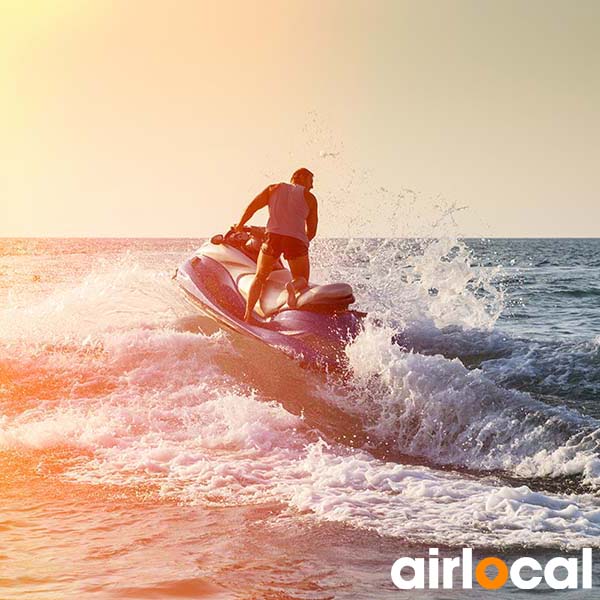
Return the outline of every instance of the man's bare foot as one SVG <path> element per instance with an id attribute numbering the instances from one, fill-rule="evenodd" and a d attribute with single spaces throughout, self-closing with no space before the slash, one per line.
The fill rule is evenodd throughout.
<path id="1" fill-rule="evenodd" d="M 251 314 L 249 315 L 244 315 L 243 321 L 247 323 L 247 324 L 256 325 L 260 325 L 260 324 Z"/>
<path id="2" fill-rule="evenodd" d="M 289 281 L 286 285 L 286 290 L 288 294 L 288 298 L 287 303 L 290 308 L 294 309 L 297 305 L 296 290 L 293 282 Z"/>

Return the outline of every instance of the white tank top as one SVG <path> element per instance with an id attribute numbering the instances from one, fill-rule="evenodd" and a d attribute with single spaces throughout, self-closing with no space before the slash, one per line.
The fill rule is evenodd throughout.
<path id="1" fill-rule="evenodd" d="M 306 221 L 309 211 L 309 209 L 304 196 L 305 190 L 303 186 L 285 183 L 280 183 L 270 195 L 269 200 L 269 217 L 266 228 L 267 232 L 288 236 L 301 240 L 308 246 L 309 242 L 306 233 Z"/>

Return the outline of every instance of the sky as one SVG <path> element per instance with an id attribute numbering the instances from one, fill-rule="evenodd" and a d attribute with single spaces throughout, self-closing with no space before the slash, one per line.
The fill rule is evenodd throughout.
<path id="1" fill-rule="evenodd" d="M 246 204 L 270 182 L 286 181 L 297 167 L 306 166 L 316 174 L 314 191 L 320 206 L 320 236 L 395 236 L 456 234 L 471 237 L 600 236 L 600 35 L 600 2 L 593 0 L 341 0 L 179 1 L 137 0 L 0 0 L 0 236 L 204 237 L 224 230 L 239 219 Z"/>

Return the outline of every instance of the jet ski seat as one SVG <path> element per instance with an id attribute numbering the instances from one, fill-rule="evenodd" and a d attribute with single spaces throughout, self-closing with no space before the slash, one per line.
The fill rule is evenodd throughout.
<path id="1" fill-rule="evenodd" d="M 345 309 L 350 304 L 354 302 L 354 298 L 351 286 L 344 283 L 317 285 L 309 283 L 309 287 L 297 297 L 297 308 L 306 310 Z M 269 317 L 286 306 L 288 297 L 286 285 L 291 279 L 291 273 L 286 269 L 281 269 L 272 272 L 264 284 L 260 299 L 255 308 L 256 312 L 263 318 Z M 240 276 L 237 281 L 238 289 L 246 300 L 255 273 L 247 273 Z"/>
<path id="2" fill-rule="evenodd" d="M 242 296 L 246 299 L 255 273 L 256 263 L 248 256 L 238 249 L 225 244 L 209 244 L 202 247 L 199 255 L 216 261 L 229 272 Z M 308 288 L 297 297 L 297 309 L 321 311 L 345 310 L 354 300 L 352 289 L 348 284 L 342 283 L 322 285 L 316 285 L 309 282 Z M 266 281 L 259 301 L 254 309 L 261 317 L 266 318 L 272 315 L 286 306 L 287 302 L 286 284 L 291 280 L 291 273 L 281 265 L 272 271 Z"/>

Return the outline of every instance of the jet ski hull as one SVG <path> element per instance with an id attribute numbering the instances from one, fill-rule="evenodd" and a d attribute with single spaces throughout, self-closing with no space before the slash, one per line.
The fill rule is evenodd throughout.
<path id="1" fill-rule="evenodd" d="M 245 306 L 245 300 L 240 293 L 230 271 L 217 260 L 202 254 L 202 247 L 192 258 L 186 261 L 178 268 L 175 278 L 188 297 L 205 315 L 214 319 L 221 325 L 243 335 L 251 337 L 280 350 L 308 365 L 330 366 L 338 366 L 344 346 L 363 328 L 361 324 L 364 313 L 348 309 L 329 313 L 307 310 L 296 310 L 288 308 L 280 311 L 256 325 L 244 322 L 243 317 Z"/>

